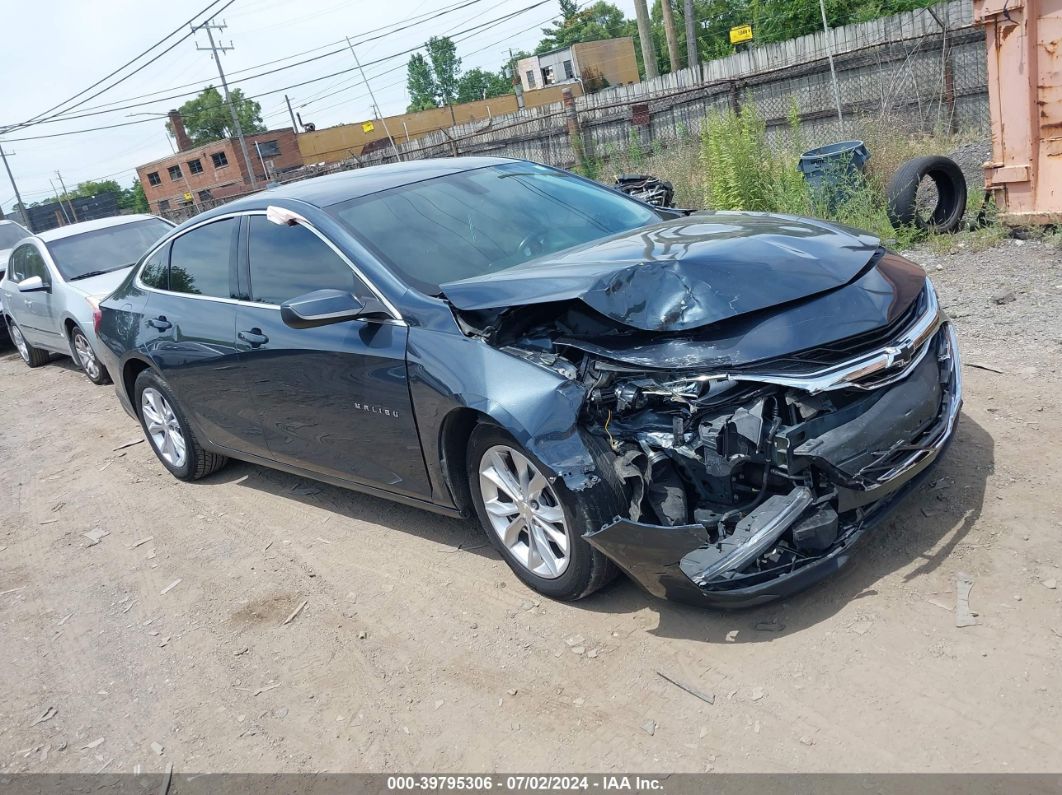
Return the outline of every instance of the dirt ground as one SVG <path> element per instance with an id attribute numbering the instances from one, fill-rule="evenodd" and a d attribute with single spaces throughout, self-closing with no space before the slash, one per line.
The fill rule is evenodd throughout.
<path id="1" fill-rule="evenodd" d="M 935 476 L 866 542 L 842 574 L 788 602 L 744 612 L 717 612 L 654 601 L 625 580 L 576 605 L 544 601 L 518 583 L 474 526 L 238 462 L 198 484 L 181 484 L 166 474 L 144 442 L 138 426 L 122 412 L 110 388 L 94 388 L 64 359 L 30 372 L 9 347 L 0 355 L 0 771 L 160 771 L 170 762 L 181 772 L 258 771 L 1056 771 L 1062 768 L 1061 572 L 1062 498 L 1062 253 L 1050 243 L 1010 242 L 977 254 L 921 255 L 959 325 L 966 361 L 1005 372 L 966 367 L 966 409 L 954 445 Z M 956 577 L 969 575 L 977 626 L 955 627 Z M 666 681 L 657 672 L 716 697 L 709 705 Z M 107 531 L 97 544 L 83 534 Z"/>

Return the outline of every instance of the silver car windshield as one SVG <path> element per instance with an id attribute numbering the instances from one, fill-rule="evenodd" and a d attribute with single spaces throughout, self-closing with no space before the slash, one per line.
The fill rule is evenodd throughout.
<path id="1" fill-rule="evenodd" d="M 46 242 L 47 247 L 62 277 L 67 281 L 86 278 L 131 266 L 145 253 L 150 246 L 168 232 L 171 227 L 160 219 L 145 219 L 116 226 L 99 229 Z"/>

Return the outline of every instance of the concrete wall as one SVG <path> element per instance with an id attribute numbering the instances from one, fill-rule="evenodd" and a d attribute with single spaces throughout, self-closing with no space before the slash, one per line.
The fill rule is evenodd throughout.
<path id="1" fill-rule="evenodd" d="M 509 94 L 498 97 L 454 105 L 452 116 L 450 106 L 372 120 L 373 129 L 367 132 L 361 123 L 342 125 L 312 132 L 300 133 L 298 143 L 304 163 L 308 165 L 325 162 L 338 162 L 360 156 L 366 145 L 375 141 L 386 140 L 385 125 L 394 141 L 403 144 L 437 131 L 449 129 L 456 118 L 457 124 L 474 124 L 478 129 L 490 123 L 493 118 L 517 113 L 518 109 L 516 94 Z M 532 107 L 560 102 L 562 86 L 525 93 L 525 106 Z M 578 85 L 571 87 L 576 96 L 582 93 Z"/>

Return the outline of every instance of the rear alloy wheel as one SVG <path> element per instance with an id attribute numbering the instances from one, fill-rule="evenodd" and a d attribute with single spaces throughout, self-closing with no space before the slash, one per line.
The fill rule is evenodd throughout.
<path id="1" fill-rule="evenodd" d="M 206 450 L 199 444 L 183 413 L 174 399 L 167 384 L 151 370 L 144 370 L 136 379 L 134 390 L 135 405 L 147 438 L 160 461 L 178 479 L 190 481 L 199 479 L 221 468 L 227 461 L 226 457 Z"/>
<path id="2" fill-rule="evenodd" d="M 469 439 L 466 471 L 472 499 L 480 522 L 490 541 L 518 577 L 531 588 L 548 597 L 563 600 L 575 600 L 588 595 L 607 583 L 616 573 L 615 567 L 599 552 L 591 547 L 581 536 L 591 528 L 597 529 L 628 508 L 623 488 L 594 438 L 587 441 L 597 463 L 595 484 L 574 493 L 561 478 L 550 479 L 547 468 L 499 426 L 485 422 L 476 426 Z"/>
<path id="3" fill-rule="evenodd" d="M 9 321 L 9 330 L 11 338 L 17 350 L 24 361 L 29 367 L 34 368 L 41 366 L 46 363 L 50 358 L 49 354 L 45 351 L 37 349 L 30 345 L 25 339 L 20 329 L 13 321 Z"/>
<path id="4" fill-rule="evenodd" d="M 158 390 L 149 387 L 141 394 L 141 412 L 148 435 L 158 455 L 169 467 L 177 469 L 185 467 L 187 457 L 187 446 L 181 425 L 166 398 Z"/>
<path id="5" fill-rule="evenodd" d="M 109 383 L 110 379 L 106 369 L 100 362 L 83 331 L 78 327 L 74 325 L 70 337 L 72 350 L 75 361 L 81 368 L 89 380 L 98 385 Z"/>

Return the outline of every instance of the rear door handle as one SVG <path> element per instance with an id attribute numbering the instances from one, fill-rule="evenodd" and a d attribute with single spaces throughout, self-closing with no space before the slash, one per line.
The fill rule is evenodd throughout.
<path id="1" fill-rule="evenodd" d="M 166 318 L 165 316 L 160 316 L 156 318 L 147 319 L 147 325 L 158 330 L 163 331 L 170 329 L 173 325 Z"/>
<path id="2" fill-rule="evenodd" d="M 268 337 L 261 333 L 261 329 L 255 328 L 250 330 L 245 330 L 238 332 L 238 338 L 248 343 L 252 348 L 256 348 L 268 342 Z"/>

